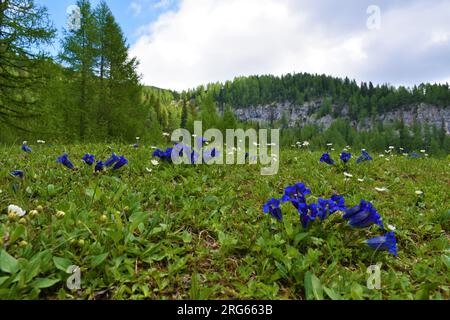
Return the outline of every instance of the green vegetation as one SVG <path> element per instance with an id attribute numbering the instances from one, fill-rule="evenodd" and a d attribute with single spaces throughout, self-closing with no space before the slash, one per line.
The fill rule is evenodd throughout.
<path id="1" fill-rule="evenodd" d="M 346 180 L 342 170 L 319 163 L 320 153 L 297 150 L 281 152 L 280 171 L 277 176 L 265 177 L 260 175 L 259 165 L 229 166 L 175 166 L 168 164 L 153 166 L 150 162 L 151 149 L 100 145 L 73 145 L 52 147 L 35 146 L 33 153 L 25 154 L 18 148 L 0 148 L 0 208 L 13 203 L 29 212 L 23 219 L 0 215 L 0 298 L 49 298 L 178 299 L 182 298 L 199 299 L 213 298 L 310 299 L 449 299 L 449 243 L 448 170 L 449 160 L 415 159 L 394 155 L 357 165 L 352 160 L 346 171 L 354 176 Z M 314 191 L 311 201 L 337 193 L 346 197 L 348 206 L 358 204 L 361 198 L 372 201 L 382 216 L 384 225 L 395 225 L 399 258 L 367 248 L 361 240 L 380 233 L 376 227 L 366 230 L 354 230 L 345 224 L 337 213 L 323 223 L 315 223 L 307 230 L 303 230 L 293 206 L 284 206 L 285 222 L 278 222 L 262 212 L 262 206 L 270 197 L 279 197 L 286 186 L 302 181 Z M 109 157 L 112 150 L 127 157 L 131 163 L 119 172 L 108 172 L 97 175 L 79 159 L 88 151 L 103 159 Z M 77 264 L 81 269 L 81 290 L 73 292 L 66 287 L 66 267 Z M 382 290 L 369 290 L 366 286 L 368 266 L 381 263 Z M 65 149 L 79 170 L 70 171 L 54 161 Z M 26 171 L 24 180 L 7 176 L 14 168 Z M 374 189 L 384 187 L 389 191 L 379 192 Z M 316 290 L 308 290 L 312 281 Z"/>

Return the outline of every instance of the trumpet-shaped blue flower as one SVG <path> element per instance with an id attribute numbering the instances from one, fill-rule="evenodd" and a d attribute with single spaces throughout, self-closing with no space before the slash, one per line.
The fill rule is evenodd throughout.
<path id="1" fill-rule="evenodd" d="M 172 153 L 174 149 L 175 148 L 167 148 L 166 151 L 163 151 L 159 149 L 155 150 L 152 156 L 155 157 L 159 158 L 164 161 L 171 162 L 172 162 Z"/>
<path id="2" fill-rule="evenodd" d="M 32 151 L 32 150 L 28 145 L 24 143 L 21 148 L 22 150 L 23 151 L 29 153 L 33 152 Z"/>
<path id="3" fill-rule="evenodd" d="M 382 224 L 381 217 L 371 203 L 362 199 L 360 204 L 352 208 L 348 209 L 344 215 L 343 214 L 343 219 L 348 221 L 349 225 L 355 228 L 365 228 L 375 224 L 379 226 L 384 230 L 384 225 Z"/>
<path id="4" fill-rule="evenodd" d="M 329 154 L 330 153 L 324 153 L 320 159 L 320 162 L 322 162 L 326 163 L 330 165 L 334 165 L 335 163 L 335 162 L 331 157 Z"/>
<path id="5" fill-rule="evenodd" d="M 60 157 L 57 159 L 57 163 L 59 163 L 72 170 L 75 168 L 73 164 L 69 159 L 68 156 L 68 154 L 64 154 L 64 155 Z"/>
<path id="6" fill-rule="evenodd" d="M 362 154 L 357 160 L 357 164 L 359 164 L 366 161 L 372 161 L 373 159 L 369 154 L 367 151 L 363 150 L 362 153 Z"/>
<path id="7" fill-rule="evenodd" d="M 24 172 L 21 170 L 14 170 L 16 171 L 12 171 L 10 174 L 11 176 L 23 179 L 24 177 Z"/>
<path id="8" fill-rule="evenodd" d="M 115 164 L 113 168 L 113 170 L 118 170 L 124 166 L 128 164 L 128 160 L 123 156 L 121 156 L 117 162 Z"/>
<path id="9" fill-rule="evenodd" d="M 304 210 L 306 206 L 306 200 L 305 196 L 311 193 L 311 190 L 307 188 L 306 187 L 304 183 L 298 183 L 298 184 L 291 186 L 290 186 L 285 189 L 285 193 L 282 198 L 282 202 L 286 202 L 290 201 L 297 210 L 303 209 Z"/>
<path id="10" fill-rule="evenodd" d="M 394 232 L 389 232 L 384 236 L 377 237 L 367 240 L 366 242 L 368 246 L 374 249 L 379 250 L 385 250 L 389 251 L 392 255 L 398 256 L 397 253 L 397 242 L 395 237 Z"/>
<path id="11" fill-rule="evenodd" d="M 283 219 L 282 212 L 280 206 L 280 201 L 274 198 L 272 198 L 269 202 L 264 205 L 263 208 L 264 213 L 269 214 L 273 217 L 279 221 L 282 221 Z"/>
<path id="12" fill-rule="evenodd" d="M 352 156 L 351 153 L 343 152 L 340 157 L 340 160 L 344 162 L 345 163 L 346 163 L 350 160 Z"/>
<path id="13" fill-rule="evenodd" d="M 119 156 L 117 156 L 114 152 L 111 157 L 107 160 L 104 162 L 104 166 L 106 167 L 110 167 L 120 160 Z"/>
<path id="14" fill-rule="evenodd" d="M 104 170 L 105 166 L 103 162 L 101 161 L 97 161 L 94 171 L 96 172 L 100 172 Z"/>
<path id="15" fill-rule="evenodd" d="M 95 162 L 95 157 L 94 155 L 86 154 L 82 159 L 82 161 L 86 163 L 87 165 L 92 166 Z"/>

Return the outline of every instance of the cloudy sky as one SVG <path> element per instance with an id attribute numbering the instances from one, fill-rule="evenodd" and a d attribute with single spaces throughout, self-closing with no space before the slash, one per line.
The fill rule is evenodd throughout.
<path id="1" fill-rule="evenodd" d="M 259 74 L 281 74 L 297 72 L 322 73 L 343 77 L 347 76 L 356 80 L 409 86 L 423 82 L 450 82 L 450 0 L 389 0 L 347 0 L 343 1 L 321 0 L 138 0 L 129 1 L 111 0 L 107 1 L 129 40 L 132 55 L 137 56 L 141 63 L 140 71 L 146 84 L 180 90 L 211 82 L 231 80 L 236 76 Z M 58 1 L 61 7 L 71 1 L 38 0 L 48 6 L 51 12 L 55 10 L 49 3 Z"/>

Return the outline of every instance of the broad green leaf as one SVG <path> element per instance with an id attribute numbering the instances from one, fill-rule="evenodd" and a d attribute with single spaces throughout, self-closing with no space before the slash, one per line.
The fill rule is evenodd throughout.
<path id="1" fill-rule="evenodd" d="M 104 253 L 96 256 L 92 256 L 91 259 L 91 266 L 94 268 L 98 266 L 104 262 L 108 255 L 108 253 Z"/>
<path id="2" fill-rule="evenodd" d="M 363 290 L 362 286 L 357 283 L 353 283 L 351 289 L 351 293 L 352 299 L 357 300 L 363 300 Z"/>
<path id="3" fill-rule="evenodd" d="M 192 240 L 192 236 L 189 232 L 185 231 L 184 230 L 182 237 L 184 243 L 190 243 Z"/>
<path id="4" fill-rule="evenodd" d="M 17 259 L 16 259 L 10 255 L 4 250 L 3 249 L 0 253 L 0 270 L 7 273 L 13 274 L 17 272 L 19 268 L 19 264 Z"/>
<path id="5" fill-rule="evenodd" d="M 53 257 L 53 261 L 57 269 L 58 269 L 64 272 L 67 272 L 68 267 L 74 264 L 69 260 L 64 258 L 58 257 Z"/>
<path id="6" fill-rule="evenodd" d="M 10 239 L 10 244 L 14 244 L 18 239 L 23 238 L 26 233 L 26 229 L 24 225 L 21 224 L 17 226 L 11 234 Z"/>
<path id="7" fill-rule="evenodd" d="M 37 279 L 30 285 L 35 288 L 42 289 L 51 287 L 57 283 L 61 281 L 59 280 L 61 279 L 38 278 L 40 279 Z"/>
<path id="8" fill-rule="evenodd" d="M 309 300 L 313 300 L 314 298 L 318 300 L 323 300 L 323 291 L 322 286 L 320 281 L 315 275 L 308 271 L 305 275 L 304 283 L 305 287 L 306 297 Z"/>
<path id="9" fill-rule="evenodd" d="M 336 292 L 332 289 L 325 287 L 323 287 L 323 289 L 330 299 L 335 300 L 342 300 L 342 299 L 341 295 Z"/>

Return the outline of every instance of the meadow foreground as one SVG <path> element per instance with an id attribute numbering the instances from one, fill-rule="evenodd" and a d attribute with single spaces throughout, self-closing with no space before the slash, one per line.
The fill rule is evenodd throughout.
<path id="1" fill-rule="evenodd" d="M 260 176 L 260 165 L 219 165 L 177 166 L 165 162 L 151 163 L 153 149 L 146 147 L 134 148 L 129 145 L 98 145 L 34 146 L 31 153 L 23 152 L 18 146 L 0 147 L 0 299 L 321 299 L 449 299 L 450 165 L 449 159 L 413 158 L 400 155 L 373 155 L 374 160 L 358 164 L 352 158 L 347 168 L 319 163 L 321 153 L 294 149 L 281 151 L 279 173 L 273 176 Z M 294 207 L 283 204 L 283 221 L 279 222 L 263 212 L 263 206 L 270 198 L 282 197 L 285 187 L 302 182 L 313 192 L 306 197 L 314 202 L 320 197 L 329 198 L 334 194 L 343 195 L 349 207 L 359 204 L 361 199 L 370 200 L 383 218 L 383 223 L 396 232 L 398 256 L 368 248 L 364 242 L 368 238 L 384 235 L 373 226 L 364 230 L 350 228 L 339 211 L 323 222 L 316 221 L 304 230 Z M 128 158 L 128 164 L 116 171 L 94 173 L 94 168 L 80 161 L 87 152 L 106 160 L 113 151 Z M 368 267 L 381 263 L 381 290 L 372 290 L 367 287 Z M 79 266 L 82 287 L 76 290 L 67 289 L 68 266 Z M 77 169 L 71 171 L 56 161 L 65 151 Z M 16 205 L 27 212 L 23 217 L 7 215 L 8 205 Z M 24 178 L 10 176 L 14 170 L 23 170 Z M 339 153 L 331 152 L 332 157 L 339 159 Z"/>

